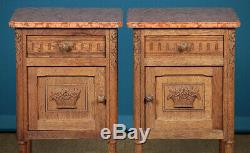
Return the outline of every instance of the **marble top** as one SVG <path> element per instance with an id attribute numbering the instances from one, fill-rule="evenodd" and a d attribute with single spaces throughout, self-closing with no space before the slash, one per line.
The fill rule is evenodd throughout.
<path id="1" fill-rule="evenodd" d="M 13 15 L 8 25 L 13 28 L 117 28 L 122 26 L 122 9 L 106 8 L 22 8 L 16 10 Z"/>
<path id="2" fill-rule="evenodd" d="M 127 26 L 131 28 L 236 28 L 240 26 L 240 22 L 236 14 L 233 9 L 229 8 L 141 8 L 135 9 L 129 9 L 128 13 Z"/>

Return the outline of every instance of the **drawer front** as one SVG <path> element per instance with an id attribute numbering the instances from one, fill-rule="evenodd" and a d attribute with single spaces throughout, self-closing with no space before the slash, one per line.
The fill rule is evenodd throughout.
<path id="1" fill-rule="evenodd" d="M 146 109 L 146 127 L 158 130 L 166 130 L 175 129 L 182 130 L 195 129 L 222 129 L 222 68 L 218 67 L 211 68 L 207 67 L 188 67 L 184 68 L 170 67 L 146 67 L 146 91 L 145 95 Z"/>
<path id="2" fill-rule="evenodd" d="M 186 55 L 208 55 L 223 56 L 223 36 L 205 36 L 199 35 L 193 36 L 183 35 L 179 36 L 179 35 L 175 36 L 171 35 L 153 35 L 149 36 L 145 36 L 145 56 L 148 57 L 156 56 L 163 57 L 161 56 Z"/>
<path id="3" fill-rule="evenodd" d="M 84 30 L 81 32 L 75 33 L 74 31 L 70 30 L 69 31 L 65 30 L 58 31 L 54 32 L 52 29 L 51 31 L 47 31 L 43 33 L 41 31 L 41 34 L 34 32 L 34 36 L 33 34 L 29 35 L 27 35 L 27 46 L 26 44 L 27 52 L 27 57 L 105 57 L 106 55 L 106 35 L 105 31 L 96 31 Z"/>
<path id="4" fill-rule="evenodd" d="M 105 127 L 105 114 L 106 110 L 105 103 L 105 67 L 69 67 L 65 68 L 61 67 L 28 67 L 28 88 L 29 120 L 29 130 L 98 130 Z"/>

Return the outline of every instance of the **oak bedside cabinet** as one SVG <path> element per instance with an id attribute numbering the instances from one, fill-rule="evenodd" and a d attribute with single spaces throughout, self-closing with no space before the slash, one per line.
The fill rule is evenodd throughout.
<path id="1" fill-rule="evenodd" d="M 42 139 L 65 139 L 100 138 L 100 130 L 105 127 L 111 128 L 114 123 L 117 123 L 117 28 L 122 27 L 122 13 L 120 9 L 76 9 L 54 8 L 23 8 L 15 11 L 14 15 L 9 23 L 10 27 L 15 28 L 16 34 L 16 46 L 17 100 L 17 136 L 20 153 L 31 153 L 31 140 Z M 110 153 L 116 153 L 116 143 L 113 139 L 108 142 L 108 149 Z"/>
<path id="2" fill-rule="evenodd" d="M 130 9 L 128 15 L 127 27 L 134 28 L 134 113 L 135 116 L 134 121 L 136 128 L 152 128 L 148 139 L 216 139 L 220 140 L 220 153 L 233 153 L 234 133 L 234 72 L 235 28 L 240 27 L 240 22 L 233 10 L 228 8 L 218 8 L 214 9 L 204 8 L 187 8 L 185 9 Z M 142 145 L 136 142 L 135 153 L 141 153 L 143 149 Z"/>

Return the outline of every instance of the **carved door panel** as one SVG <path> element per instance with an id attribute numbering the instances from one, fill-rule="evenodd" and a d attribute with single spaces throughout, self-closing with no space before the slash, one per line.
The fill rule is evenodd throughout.
<path id="1" fill-rule="evenodd" d="M 29 126 L 29 130 L 98 130 L 105 127 L 105 120 L 106 112 L 105 101 L 106 103 L 105 94 L 105 67 L 28 67 L 28 84 Z"/>
<path id="2" fill-rule="evenodd" d="M 176 129 L 182 130 L 193 129 L 222 129 L 222 96 L 221 92 L 222 88 L 222 68 L 218 67 L 146 67 L 145 98 L 146 107 L 145 108 L 146 126 L 153 130 Z"/>

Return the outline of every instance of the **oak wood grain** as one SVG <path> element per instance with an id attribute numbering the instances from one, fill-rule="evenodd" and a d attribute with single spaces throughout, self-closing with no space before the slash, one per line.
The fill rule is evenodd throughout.
<path id="1" fill-rule="evenodd" d="M 134 62 L 133 60 L 134 68 L 134 108 L 134 124 L 135 128 L 138 128 L 143 127 L 142 123 L 141 123 L 143 119 L 142 114 L 141 105 L 144 105 L 140 103 L 143 101 L 143 97 L 141 95 L 141 82 L 142 78 L 141 73 L 141 62 L 142 57 L 141 55 L 142 49 L 141 47 L 142 43 L 141 34 L 141 30 L 137 29 L 136 28 L 133 32 L 133 38 Z M 139 144 L 139 140 L 135 140 L 135 152 L 137 153 L 141 153 L 142 151 L 142 146 L 143 145 Z"/>
<path id="2" fill-rule="evenodd" d="M 155 130 L 159 132 L 163 129 L 169 130 L 174 129 L 181 130 L 188 130 L 193 129 L 198 130 L 205 129 L 213 129 L 213 123 L 222 124 L 221 119 L 215 118 L 214 119 L 213 115 L 217 116 L 218 112 L 213 111 L 212 107 L 216 107 L 221 106 L 222 102 L 221 92 L 212 92 L 219 86 L 221 86 L 222 74 L 221 76 L 222 68 L 200 67 L 146 67 L 146 96 L 153 96 L 153 101 L 146 104 L 146 127 L 150 127 L 152 131 L 150 136 L 154 137 L 154 132 Z M 181 103 L 181 107 L 176 107 L 176 105 L 180 105 Z M 213 99 L 218 99 L 218 101 L 213 101 Z"/>
<path id="3" fill-rule="evenodd" d="M 147 29 L 140 29 L 136 28 L 134 32 L 134 115 L 135 113 L 134 122 L 136 127 L 151 128 L 149 139 L 218 139 L 220 142 L 220 153 L 233 153 L 234 135 L 234 64 L 235 38 L 235 29 L 178 29 Z M 182 53 L 176 52 L 175 41 L 170 48 L 172 41 L 180 40 L 183 42 L 189 42 L 197 44 L 202 40 L 207 43 L 212 38 L 216 38 L 211 41 L 219 41 L 218 45 L 211 46 L 214 42 L 209 45 L 199 45 L 190 52 Z M 143 145 L 135 141 L 135 153 L 143 153 Z M 148 97 L 152 97 L 150 101 L 145 99 Z M 201 83 L 205 86 L 203 91 Z M 203 47 L 207 48 L 204 53 Z M 190 98 L 185 98 L 188 94 Z M 193 41 L 193 38 L 199 38 Z M 174 97 L 173 94 L 178 98 Z"/>
<path id="4" fill-rule="evenodd" d="M 112 124 L 117 123 L 118 114 L 117 109 L 117 45 L 117 30 L 113 28 L 120 24 L 116 19 L 119 19 L 119 11 L 97 9 L 97 14 L 90 14 L 89 17 L 98 22 L 98 13 L 114 13 L 114 19 L 107 20 L 104 25 L 101 21 L 99 26 L 85 22 L 88 18 L 88 14 L 76 19 L 87 19 L 79 26 L 72 27 L 75 23 L 71 21 L 67 21 L 67 23 L 56 23 L 60 28 L 52 27 L 56 25 L 48 23 L 48 27 L 38 28 L 47 24 L 46 22 L 28 24 L 31 22 L 21 23 L 16 30 L 16 61 L 17 83 L 17 136 L 20 153 L 31 153 L 31 140 L 44 139 L 76 139 L 87 138 L 96 139 L 100 137 L 100 129 L 105 127 L 112 128 Z M 108 140 L 108 149 L 110 153 L 116 153 L 116 141 Z M 26 14 L 28 10 L 21 13 L 23 18 L 28 17 L 27 21 L 35 19 L 34 17 L 39 14 L 39 10 L 33 9 L 36 13 L 32 14 L 30 19 Z M 95 9 L 87 9 L 86 13 L 92 13 Z M 113 15 L 101 14 L 109 18 Z M 83 29 L 81 28 L 93 27 L 95 29 Z M 64 13 L 59 13 L 63 10 L 58 10 L 59 16 Z M 50 11 L 42 13 L 46 16 Z M 87 27 L 80 27 L 87 23 Z M 70 14 L 71 9 L 65 12 Z M 76 10 L 78 13 L 85 10 Z M 100 97 L 105 100 L 100 101 Z"/>

